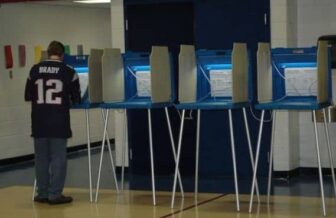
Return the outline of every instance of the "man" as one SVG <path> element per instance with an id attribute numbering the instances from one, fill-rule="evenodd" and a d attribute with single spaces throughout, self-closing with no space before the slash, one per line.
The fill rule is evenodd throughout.
<path id="1" fill-rule="evenodd" d="M 70 125 L 70 116 L 69 109 L 71 103 L 80 103 L 80 89 L 78 76 L 74 70 L 62 62 L 64 57 L 64 48 L 63 44 L 57 41 L 52 41 L 47 48 L 48 60 L 42 61 L 31 68 L 29 76 L 26 83 L 25 92 L 25 101 L 31 101 L 32 109 L 31 113 L 32 125 L 32 137 L 34 138 L 35 160 L 35 168 L 37 184 L 37 195 L 34 199 L 35 202 L 54 204 L 72 203 L 72 197 L 62 196 L 66 174 L 67 162 L 66 155 L 67 139 L 72 136 Z"/>

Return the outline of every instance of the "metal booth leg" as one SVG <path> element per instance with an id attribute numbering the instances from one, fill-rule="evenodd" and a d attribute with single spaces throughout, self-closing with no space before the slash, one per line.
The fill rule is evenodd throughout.
<path id="1" fill-rule="evenodd" d="M 200 132 L 200 127 L 201 115 L 201 111 L 199 108 L 197 111 L 197 125 L 196 142 L 196 154 L 195 161 L 195 192 L 195 204 L 197 203 L 198 195 L 198 182 L 199 164 L 199 156 Z"/>
<path id="2" fill-rule="evenodd" d="M 252 207 L 254 194 L 254 188 L 256 183 L 257 177 L 256 179 L 258 164 L 260 151 L 261 141 L 263 127 L 264 119 L 264 110 L 262 110 L 260 123 L 258 137 L 257 146 L 255 162 L 254 166 L 253 175 L 251 190 L 249 206 L 249 213 L 253 212 L 252 211 Z"/>
<path id="3" fill-rule="evenodd" d="M 248 143 L 248 146 L 250 158 L 252 169 L 253 171 L 254 167 L 254 158 L 252 146 L 250 135 L 249 127 L 246 113 L 246 108 L 243 108 L 244 121 L 245 125 L 246 134 Z M 259 190 L 258 182 L 256 180 L 256 187 L 255 185 L 256 190 L 257 198 L 258 196 L 258 200 L 260 203 Z"/>
<path id="4" fill-rule="evenodd" d="M 107 128 L 108 126 L 108 119 L 105 121 L 107 122 L 106 129 L 106 140 L 108 147 L 109 154 L 112 170 L 114 180 L 115 184 L 115 187 L 118 194 L 119 192 L 118 184 L 117 182 L 117 178 L 116 174 L 114 161 L 113 157 L 112 152 L 110 141 L 110 140 Z M 103 110 L 101 110 L 102 118 L 103 122 L 105 119 L 105 114 Z"/>
<path id="5" fill-rule="evenodd" d="M 109 114 L 109 110 L 107 108 L 107 110 L 104 123 L 104 130 L 102 142 L 101 149 L 100 159 L 98 175 L 96 191 L 95 202 L 99 201 L 98 200 L 99 190 L 100 183 L 101 171 L 103 158 L 105 143 L 106 138 L 107 126 Z"/>
<path id="6" fill-rule="evenodd" d="M 235 149 L 234 138 L 233 125 L 232 116 L 232 112 L 230 108 L 228 111 L 229 112 L 229 116 L 230 132 L 231 143 L 232 157 L 233 161 L 234 179 L 235 186 L 236 198 L 236 203 L 237 211 L 240 211 L 239 196 L 238 180 L 237 175 L 236 158 Z"/>
<path id="7" fill-rule="evenodd" d="M 169 133 L 171 144 L 173 155 L 175 163 L 176 165 L 176 152 L 174 140 L 173 136 L 172 131 L 169 115 L 168 109 L 169 108 L 165 107 L 165 110 L 167 122 Z M 182 197 L 184 197 L 184 193 L 183 186 L 180 173 L 178 170 L 178 176 L 179 184 L 181 192 Z"/>
<path id="8" fill-rule="evenodd" d="M 33 189 L 32 200 L 34 200 L 35 196 L 37 183 L 36 179 L 34 179 Z"/>
<path id="9" fill-rule="evenodd" d="M 151 114 L 150 109 L 148 109 L 148 116 L 149 134 L 150 148 L 150 152 L 151 170 L 152 188 L 153 204 L 155 207 L 156 203 L 156 199 L 155 190 L 156 192 L 155 185 L 155 179 L 154 166 L 154 162 L 153 145 L 152 131 Z"/>
<path id="10" fill-rule="evenodd" d="M 177 177 L 179 169 L 179 164 L 180 158 L 181 148 L 183 133 L 184 122 L 185 114 L 185 110 L 182 110 L 182 114 L 180 127 L 179 136 L 178 145 L 177 156 L 175 169 L 174 178 L 173 188 L 172 192 L 171 207 L 172 209 L 174 206 L 176 190 Z"/>
<path id="11" fill-rule="evenodd" d="M 92 178 L 91 161 L 91 151 L 90 134 L 90 125 L 89 114 L 89 110 L 87 109 L 85 109 L 86 119 L 86 124 L 87 138 L 88 162 L 89 180 L 90 197 L 90 201 L 91 203 L 93 199 L 92 194 L 93 196 L 92 185 Z"/>
<path id="12" fill-rule="evenodd" d="M 323 109 L 324 122 L 325 132 L 326 139 L 327 143 L 329 158 L 331 171 L 332 175 L 332 179 L 334 188 L 334 193 L 336 197 L 336 188 L 335 175 L 334 171 L 333 154 L 333 150 L 331 148 L 330 142 L 329 131 L 327 122 L 326 117 L 326 110 L 328 109 Z"/>
<path id="13" fill-rule="evenodd" d="M 273 110 L 272 115 L 273 120 L 272 125 L 271 142 L 269 158 L 269 169 L 268 178 L 267 195 L 267 201 L 269 204 L 270 200 L 271 185 L 272 177 L 273 162 L 274 144 L 274 140 L 276 120 L 276 112 L 277 111 Z"/>
<path id="14" fill-rule="evenodd" d="M 313 115 L 314 127 L 315 137 L 316 145 L 317 159 L 318 163 L 319 177 L 320 183 L 321 195 L 322 207 L 323 211 L 323 215 L 326 216 L 326 210 L 325 203 L 324 192 L 323 177 L 321 165 L 320 154 L 319 142 L 318 135 L 316 120 L 316 112 L 317 111 L 313 110 Z"/>
<path id="15" fill-rule="evenodd" d="M 127 109 L 125 109 L 124 112 L 124 120 L 123 127 L 124 129 L 123 134 L 122 151 L 122 163 L 121 180 L 121 188 L 123 192 L 124 190 L 124 185 L 125 163 L 126 148 L 127 138 Z"/>

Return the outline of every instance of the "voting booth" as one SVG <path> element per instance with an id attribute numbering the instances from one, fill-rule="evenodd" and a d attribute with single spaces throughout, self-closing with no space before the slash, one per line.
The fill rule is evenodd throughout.
<path id="1" fill-rule="evenodd" d="M 83 106 L 86 110 L 87 120 L 89 126 L 88 108 L 101 108 L 101 104 L 103 101 L 103 92 L 102 85 L 103 81 L 102 72 L 102 63 L 103 49 L 91 49 L 90 55 L 88 59 L 88 66 L 89 70 L 88 77 L 88 97 L 87 102 L 83 102 Z M 115 170 L 115 166 L 113 157 L 110 142 L 110 138 L 107 131 L 104 133 L 104 137 L 102 143 L 102 148 L 106 141 L 108 145 L 109 156 L 112 168 L 112 170 L 116 191 L 119 192 L 116 174 Z M 108 115 L 102 108 L 101 111 L 103 123 L 108 119 Z M 88 133 L 88 141 L 89 139 L 89 131 Z M 91 200 L 92 202 L 92 197 Z"/>
<path id="2" fill-rule="evenodd" d="M 88 158 L 89 174 L 90 202 L 92 202 L 92 183 L 91 160 L 91 150 L 90 133 L 89 108 L 95 108 L 96 106 L 90 104 L 89 93 L 88 86 L 89 88 L 89 75 L 97 74 L 98 72 L 92 69 L 92 65 L 89 64 L 89 60 L 92 60 L 99 50 L 92 50 L 90 55 L 76 55 L 72 56 L 68 55 L 65 55 L 64 62 L 74 68 L 79 78 L 80 85 L 81 91 L 81 103 L 77 105 L 73 105 L 73 109 L 85 109 L 86 120 L 87 140 Z M 93 83 L 95 82 L 90 82 Z"/>
<path id="3" fill-rule="evenodd" d="M 151 53 L 145 53 L 127 52 L 123 55 L 119 49 L 105 49 L 102 58 L 102 91 L 103 103 L 101 106 L 107 110 L 106 115 L 103 142 L 105 138 L 108 122 L 108 114 L 110 109 L 147 109 L 148 115 L 150 159 L 151 163 L 151 173 L 153 197 L 153 204 L 156 205 L 155 190 L 155 184 L 154 161 L 152 132 L 151 109 L 160 108 L 164 108 L 165 110 L 171 143 L 174 156 L 175 158 L 175 151 L 174 142 L 169 119 L 168 107 L 173 105 L 175 98 L 172 67 L 169 53 L 167 47 L 159 46 L 153 46 Z M 101 151 L 101 155 L 97 186 L 96 201 L 98 197 L 101 170 L 104 146 L 103 143 Z M 122 186 L 124 181 L 125 150 L 125 146 L 122 147 Z M 125 112 L 125 119 L 124 128 L 126 128 L 127 116 Z M 125 135 L 124 140 L 127 140 Z"/>
<path id="4" fill-rule="evenodd" d="M 200 50 L 196 52 L 193 46 L 185 45 L 181 46 L 181 50 L 179 58 L 179 100 L 180 104 L 191 103 L 209 103 L 214 107 L 216 102 L 225 102 L 231 105 L 249 103 L 252 96 L 251 84 L 251 77 L 248 53 L 245 43 L 235 43 L 233 50 Z"/>
<path id="5" fill-rule="evenodd" d="M 247 119 L 245 108 L 250 106 L 250 99 L 252 98 L 250 64 L 248 51 L 245 43 L 234 43 L 232 50 L 202 50 L 196 51 L 193 45 L 181 45 L 179 57 L 179 104 L 175 105 L 177 109 L 182 110 L 182 116 L 178 143 L 177 160 L 173 189 L 171 207 L 174 207 L 176 184 L 178 173 L 184 126 L 185 110 L 197 110 L 196 155 L 195 186 L 195 198 L 197 198 L 198 188 L 198 174 L 199 152 L 200 130 L 201 110 L 227 110 L 229 115 L 230 134 L 235 187 L 237 212 L 240 210 L 239 201 L 238 179 L 237 175 L 235 147 L 233 127 L 232 110 L 241 109 L 243 112 L 251 162 L 253 165 L 253 156 Z"/>
<path id="6" fill-rule="evenodd" d="M 82 103 L 73 107 L 79 109 L 84 109 L 86 114 L 87 131 L 88 151 L 89 158 L 90 180 L 90 200 L 92 203 L 92 181 L 91 170 L 90 137 L 90 128 L 89 109 L 99 108 L 103 98 L 102 95 L 102 61 L 103 49 L 91 49 L 90 54 L 85 61 L 80 59 L 77 55 L 77 61 L 73 65 L 79 77 L 81 87 Z M 117 181 L 113 158 L 112 154 L 112 150 L 109 148 L 109 155 L 111 162 L 116 191 L 119 191 Z M 107 136 L 104 140 L 104 144 L 106 139 L 106 141 L 110 148 L 111 148 L 108 133 L 106 133 Z M 104 110 L 101 110 L 102 116 L 102 120 L 105 121 L 105 117 Z M 85 62 L 87 64 L 85 67 Z"/>
<path id="7" fill-rule="evenodd" d="M 286 102 L 299 102 L 301 103 L 306 102 L 311 105 L 328 103 L 331 99 L 331 80 L 329 54 L 326 43 L 319 43 L 324 45 L 324 47 L 314 48 L 296 48 L 294 49 L 278 48 L 270 50 L 267 44 L 259 44 L 258 59 L 258 81 L 263 81 L 258 83 L 258 103 L 275 102 L 286 105 Z"/>
<path id="8" fill-rule="evenodd" d="M 81 91 L 81 103 L 77 105 L 73 105 L 72 109 L 81 109 L 85 110 L 86 118 L 87 139 L 89 166 L 89 172 L 90 194 L 90 200 L 92 203 L 92 185 L 91 162 L 90 123 L 89 112 L 90 109 L 96 109 L 100 107 L 100 103 L 102 103 L 102 61 L 103 49 L 91 49 L 89 55 L 76 55 L 72 56 L 66 55 L 64 61 L 67 64 L 73 67 L 77 73 L 79 78 L 80 85 Z M 113 151 L 109 150 L 109 154 L 114 170 L 114 161 L 112 156 L 112 152 Z M 115 181 L 116 190 L 118 191 L 118 187 L 117 183 L 116 174 L 113 170 L 113 174 Z M 102 109 L 102 120 L 105 120 L 105 115 Z M 109 137 L 107 135 L 106 142 L 110 145 Z"/>
<path id="9" fill-rule="evenodd" d="M 102 59 L 103 77 L 103 99 L 104 103 L 118 103 L 116 106 L 120 105 L 120 108 L 136 108 L 140 107 L 144 108 L 153 107 L 157 107 L 161 104 L 167 105 L 172 103 L 175 99 L 174 86 L 172 77 L 170 56 L 167 47 L 152 46 L 152 53 L 143 53 L 127 52 L 122 55 L 119 49 L 105 49 Z"/>
<path id="10" fill-rule="evenodd" d="M 331 151 L 328 128 L 326 121 L 326 108 L 330 105 L 331 97 L 331 71 L 330 52 L 326 41 L 319 41 L 317 48 L 282 48 L 270 49 L 269 43 L 259 43 L 257 55 L 258 85 L 258 98 L 259 104 L 255 105 L 255 108 L 261 110 L 261 116 L 254 169 L 252 187 L 256 182 L 256 176 L 258 164 L 260 148 L 260 144 L 262 135 L 265 110 L 272 110 L 273 121 L 269 168 L 268 193 L 268 199 L 269 201 L 273 156 L 273 142 L 275 126 L 276 110 L 309 110 L 313 112 L 313 121 L 315 133 L 317 158 L 318 159 L 323 215 L 326 215 L 322 171 L 321 166 L 319 144 L 316 121 L 316 111 L 323 108 L 324 126 L 331 168 L 333 169 L 333 159 Z M 254 189 L 251 188 L 250 213 L 252 208 Z M 334 171 L 332 169 L 332 175 L 334 188 L 336 188 Z"/>

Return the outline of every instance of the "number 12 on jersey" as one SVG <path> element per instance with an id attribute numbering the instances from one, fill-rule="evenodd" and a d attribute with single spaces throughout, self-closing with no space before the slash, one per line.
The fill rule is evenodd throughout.
<path id="1" fill-rule="evenodd" d="M 57 97 L 53 95 L 63 91 L 63 83 L 61 80 L 55 79 L 50 79 L 46 80 L 42 79 L 38 79 L 37 81 L 36 79 L 35 85 L 37 85 L 38 92 L 37 93 L 37 104 L 62 104 L 62 97 Z M 45 86 L 44 84 L 45 81 Z"/>

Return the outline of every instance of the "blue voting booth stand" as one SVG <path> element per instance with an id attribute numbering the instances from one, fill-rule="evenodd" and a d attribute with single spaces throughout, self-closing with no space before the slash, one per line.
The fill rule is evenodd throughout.
<path id="1" fill-rule="evenodd" d="M 99 49 L 90 49 L 90 55 L 83 55 L 65 56 L 64 62 L 69 65 L 73 67 L 77 73 L 79 78 L 81 90 L 81 103 L 76 105 L 72 105 L 72 109 L 80 109 L 85 110 L 86 120 L 87 139 L 89 176 L 90 192 L 90 200 L 92 203 L 92 185 L 91 162 L 91 153 L 90 130 L 90 121 L 89 112 L 91 109 L 95 109 L 99 108 L 102 101 L 102 60 L 103 50 Z M 118 191 L 118 187 L 117 183 L 116 174 L 114 170 L 114 162 L 112 154 L 110 142 L 108 134 L 105 134 L 108 136 L 103 140 L 107 142 L 109 150 L 109 155 L 113 170 L 113 173 L 116 190 Z M 101 110 L 102 114 L 102 120 L 105 121 L 105 115 L 103 110 Z"/>
<path id="2" fill-rule="evenodd" d="M 74 69 L 78 75 L 80 83 L 81 93 L 81 103 L 76 105 L 72 105 L 72 109 L 80 109 L 85 110 L 86 120 L 87 141 L 88 159 L 89 180 L 90 196 L 90 202 L 92 202 L 93 193 L 92 190 L 92 182 L 91 161 L 91 150 L 90 127 L 90 123 L 89 110 L 93 108 L 97 108 L 99 104 L 95 103 L 91 103 L 89 97 L 89 89 L 88 91 L 89 83 L 89 71 L 91 71 L 91 74 L 98 74 L 93 69 L 89 69 L 90 62 L 89 61 L 89 55 L 65 55 L 64 62 L 68 65 L 74 68 Z M 97 54 L 96 50 L 92 50 L 90 56 L 91 54 L 91 59 Z"/>
<path id="3" fill-rule="evenodd" d="M 264 115 L 265 110 L 272 110 L 273 119 L 272 136 L 272 140 L 274 137 L 275 132 L 276 110 L 304 110 L 312 111 L 313 117 L 314 132 L 316 141 L 316 152 L 318 163 L 323 215 L 326 215 L 322 169 L 321 168 L 320 151 L 316 120 L 316 110 L 323 110 L 324 120 L 324 127 L 331 169 L 333 168 L 333 156 L 331 151 L 328 128 L 326 120 L 326 110 L 331 101 L 331 63 L 330 52 L 327 41 L 318 41 L 318 48 L 280 48 L 271 50 L 268 43 L 259 43 L 257 57 L 258 67 L 258 104 L 254 107 L 261 111 L 261 120 L 259 130 L 251 193 L 249 211 L 252 211 L 254 188 L 256 181 L 261 140 L 263 131 Z M 268 183 L 268 203 L 270 199 L 271 183 L 273 157 L 273 140 L 271 142 Z M 334 171 L 332 170 L 332 175 L 335 192 L 336 194 L 336 185 Z"/>
<path id="4" fill-rule="evenodd" d="M 273 104 L 279 101 L 279 107 L 286 106 L 286 102 L 293 105 L 295 102 L 299 102 L 296 107 L 300 107 L 301 103 L 305 109 L 309 103 L 312 107 L 313 103 L 319 103 L 321 106 L 326 103 L 329 103 L 331 99 L 331 73 L 328 73 L 325 85 L 329 88 L 325 90 L 328 92 L 328 99 L 323 102 L 318 102 L 317 99 L 317 72 L 316 74 L 317 66 L 317 47 L 312 48 L 290 49 L 279 48 L 272 49 L 271 59 L 272 72 L 273 78 L 272 82 Z M 330 64 L 328 64 L 327 72 L 330 72 Z M 307 105 L 303 104 L 305 101 Z"/>
<path id="5" fill-rule="evenodd" d="M 139 107 L 140 105 L 133 104 L 134 106 L 127 107 L 129 144 L 132 154 L 134 154 L 129 168 L 132 176 L 130 180 L 130 187 L 137 189 L 140 187 L 146 187 L 145 183 L 149 184 L 147 180 L 150 167 L 150 163 L 148 160 L 150 157 L 148 152 L 146 152 L 148 145 L 150 142 L 147 136 L 150 128 L 144 124 L 148 122 L 146 108 L 151 107 L 155 110 L 151 110 L 153 135 L 152 135 L 154 143 L 156 140 L 157 146 L 152 147 L 155 159 L 155 174 L 165 177 L 172 174 L 174 166 L 174 161 L 172 153 L 169 131 L 165 122 L 165 115 L 164 108 L 168 105 L 159 103 L 153 104 L 151 100 L 151 95 L 150 90 L 146 89 L 146 72 L 150 72 L 149 53 L 133 52 L 126 52 L 123 57 L 124 61 L 125 83 L 126 88 L 125 93 L 126 99 L 135 103 L 139 101 L 139 104 L 148 104 L 144 107 Z M 174 79 L 174 72 L 171 70 L 171 96 L 169 102 L 170 106 L 176 99 Z M 170 69 L 173 69 L 172 65 L 170 57 Z M 166 185 L 160 185 L 163 188 L 168 186 Z M 172 128 L 172 132 L 176 131 Z M 170 115 L 170 122 L 172 117 Z"/>
<path id="6" fill-rule="evenodd" d="M 103 142 L 104 142 L 108 119 L 108 114 L 110 109 L 123 109 L 128 111 L 124 113 L 126 122 L 130 125 L 135 125 L 128 117 L 129 110 L 147 110 L 147 122 L 144 118 L 143 123 L 138 120 L 135 124 L 140 126 L 136 132 L 140 133 L 140 139 L 134 139 L 135 133 L 128 131 L 128 135 L 132 135 L 129 139 L 129 146 L 133 154 L 136 153 L 137 157 L 132 156 L 130 168 L 137 167 L 136 159 L 146 162 L 150 165 L 151 182 L 153 198 L 153 204 L 156 205 L 155 189 L 155 170 L 154 159 L 156 149 L 162 149 L 166 144 L 170 144 L 165 153 L 165 157 L 159 157 L 155 159 L 160 163 L 170 161 L 174 164 L 175 154 L 175 148 L 169 116 L 168 107 L 172 106 L 175 99 L 173 75 L 170 56 L 167 47 L 159 46 L 153 46 L 151 53 L 140 53 L 128 52 L 121 54 L 120 49 L 105 49 L 102 58 L 102 70 L 103 104 L 100 106 L 106 110 L 106 115 Z M 152 114 L 157 114 L 161 112 L 160 126 L 152 126 Z M 104 144 L 103 143 L 101 153 L 101 159 L 99 168 L 96 197 L 96 201 L 98 196 Z M 125 143 L 123 143 L 122 160 L 122 189 L 123 189 L 125 158 Z M 165 139 L 156 135 L 168 128 Z M 142 152 L 133 152 L 137 149 L 142 149 Z M 153 109 L 161 109 L 152 113 Z M 163 111 L 166 117 L 162 117 Z M 129 182 L 132 183 L 132 177 Z M 148 122 L 148 130 L 146 128 Z M 144 142 L 148 137 L 148 141 Z M 148 167 L 146 173 L 148 174 Z M 126 127 L 124 122 L 124 128 Z"/>
<path id="7" fill-rule="evenodd" d="M 221 146 L 231 148 L 229 159 L 232 159 L 234 182 L 234 187 L 236 195 L 236 203 L 237 211 L 240 211 L 238 182 L 234 128 L 234 124 L 237 125 L 238 121 L 233 122 L 232 110 L 240 110 L 244 118 L 242 122 L 246 131 L 240 129 L 239 134 L 240 139 L 243 132 L 247 139 L 247 145 L 244 152 L 250 161 L 250 169 L 253 164 L 253 152 L 247 118 L 246 109 L 250 107 L 250 103 L 252 96 L 252 76 L 250 70 L 250 60 L 246 45 L 245 43 L 234 43 L 232 50 L 214 51 L 209 51 L 203 50 L 195 52 L 194 46 L 182 45 L 179 57 L 179 103 L 174 106 L 182 112 L 181 124 L 178 143 L 177 158 L 177 162 L 175 170 L 171 207 L 174 207 L 175 194 L 181 151 L 186 110 L 197 110 L 196 148 L 195 179 L 195 197 L 197 200 L 198 186 L 198 180 L 199 158 L 202 152 L 207 149 L 210 145 L 209 141 L 220 139 L 223 134 L 230 140 L 228 144 L 223 143 Z M 206 137 L 200 137 L 201 121 L 201 111 L 226 111 L 228 114 L 228 132 L 224 131 L 226 126 L 223 121 L 220 126 L 221 133 L 212 136 L 212 138 L 206 138 L 203 150 L 200 147 L 200 138 Z M 208 164 L 208 160 L 217 159 L 222 160 L 225 153 L 217 156 L 215 151 L 211 156 L 201 161 L 207 161 L 207 166 L 210 171 L 212 166 Z"/>
<path id="8" fill-rule="evenodd" d="M 181 104 L 182 106 L 188 106 L 188 109 L 205 109 L 202 112 L 202 127 L 201 134 L 205 137 L 200 137 L 200 159 L 208 160 L 206 165 L 201 163 L 199 167 L 199 173 L 205 178 L 220 177 L 224 177 L 233 173 L 231 164 L 227 164 L 226 160 L 231 158 L 230 150 L 230 146 L 223 146 L 223 144 L 230 145 L 230 141 L 229 137 L 224 137 L 222 132 L 229 132 L 229 120 L 226 111 L 215 109 L 221 109 L 223 102 L 229 107 L 239 107 L 244 104 L 238 103 L 232 104 L 232 92 L 231 88 L 232 82 L 230 78 L 230 73 L 232 68 L 231 57 L 232 50 L 207 50 L 204 49 L 196 51 L 195 56 L 198 62 L 193 64 L 197 70 L 195 74 L 179 75 L 181 81 L 185 76 L 184 82 L 179 84 L 179 90 L 183 90 L 179 94 L 179 99 L 180 103 L 193 102 L 198 102 L 192 108 L 192 104 L 186 105 Z M 245 151 L 247 144 L 247 139 L 245 133 L 237 139 L 237 155 L 243 160 L 239 163 L 242 167 L 237 168 L 240 178 L 246 179 L 247 184 L 252 173 L 252 169 L 250 167 L 249 156 Z M 253 82 L 253 74 L 251 65 L 249 65 L 248 85 L 246 88 L 248 92 L 248 102 L 253 102 L 256 86 Z M 234 130 L 238 131 L 244 127 L 244 121 L 240 110 L 233 110 L 232 112 L 235 122 Z M 247 117 L 249 124 L 253 127 L 259 126 L 259 122 L 256 118 L 260 115 L 252 109 L 247 109 Z M 251 128 L 251 133 L 252 141 L 256 140 L 257 133 L 256 128 Z M 262 144 L 269 144 L 270 136 L 263 137 Z M 267 161 L 267 152 L 263 152 L 261 159 L 262 163 Z M 259 171 L 262 175 L 267 175 L 267 168 Z M 212 158 L 214 153 L 221 154 L 221 158 Z M 220 190 L 225 191 L 230 191 L 231 187 L 225 186 L 226 188 Z M 181 162 L 185 153 L 182 146 L 182 154 Z M 224 81 L 229 77 L 231 84 Z M 252 55 L 248 52 L 248 57 L 250 60 Z M 210 83 L 215 83 L 212 89 Z M 197 90 L 186 92 L 184 90 L 192 90 Z M 257 114 L 253 118 L 252 113 Z M 183 164 L 180 169 L 183 172 Z M 238 91 L 243 91 L 240 87 Z M 190 123 L 186 121 L 186 126 Z M 270 126 L 270 122 L 265 125 Z M 246 188 L 244 191 L 249 192 Z"/>

